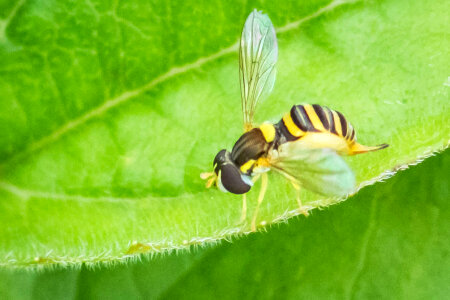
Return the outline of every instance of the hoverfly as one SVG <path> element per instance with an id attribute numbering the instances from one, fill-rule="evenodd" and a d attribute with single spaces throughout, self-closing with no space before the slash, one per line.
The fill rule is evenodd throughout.
<path id="1" fill-rule="evenodd" d="M 253 117 L 258 102 L 264 100 L 272 91 L 276 75 L 275 65 L 278 57 L 278 48 L 275 30 L 268 16 L 254 10 L 247 19 L 244 25 L 240 41 L 239 59 L 240 65 L 239 71 L 241 90 L 241 101 L 244 125 L 244 133 L 233 146 L 231 153 L 224 149 L 217 154 L 213 163 L 213 172 L 200 174 L 202 179 L 208 180 L 206 186 L 211 187 L 214 183 L 222 191 L 237 194 L 243 194 L 242 221 L 246 219 L 246 194 L 257 180 L 261 178 L 261 188 L 251 226 L 252 230 L 256 231 L 256 219 L 260 205 L 264 198 L 268 183 L 267 171 L 272 170 L 278 172 L 288 179 L 297 191 L 297 200 L 300 212 L 307 215 L 307 211 L 302 207 L 299 191 L 301 187 L 326 196 L 341 197 L 349 194 L 355 189 L 355 179 L 352 171 L 340 155 L 353 155 L 387 148 L 387 144 L 370 147 L 357 143 L 355 130 L 341 113 L 317 104 L 294 105 L 276 125 L 266 122 L 257 127 L 253 122 Z"/>

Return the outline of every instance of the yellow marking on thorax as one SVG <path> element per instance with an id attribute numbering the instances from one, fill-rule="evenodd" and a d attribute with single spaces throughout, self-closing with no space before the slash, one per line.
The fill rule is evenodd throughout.
<path id="1" fill-rule="evenodd" d="M 343 136 L 342 132 L 342 128 L 339 116 L 336 112 L 332 110 L 333 117 L 336 131 L 339 136 Z"/>
<path id="2" fill-rule="evenodd" d="M 304 135 L 306 133 L 296 126 L 291 117 L 290 112 L 287 112 L 283 117 L 283 121 L 286 127 L 290 133 L 291 134 L 296 137 L 300 137 Z"/>
<path id="3" fill-rule="evenodd" d="M 269 143 L 273 141 L 275 137 L 275 128 L 273 124 L 267 123 L 263 123 L 259 128 L 263 134 L 264 137 L 267 143 Z"/>
<path id="4" fill-rule="evenodd" d="M 257 160 L 251 159 L 250 160 L 243 164 L 240 168 L 241 172 L 246 173 L 247 173 L 249 169 L 253 166 L 256 161 Z"/>
<path id="5" fill-rule="evenodd" d="M 257 162 L 257 166 L 268 167 L 270 167 L 270 163 L 268 158 L 266 157 L 261 157 L 259 158 L 258 158 Z"/>
<path id="6" fill-rule="evenodd" d="M 325 129 L 321 121 L 317 115 L 312 105 L 306 104 L 302 106 L 303 107 L 308 115 L 311 121 L 314 128 L 320 131 L 325 131 Z"/>
<path id="7" fill-rule="evenodd" d="M 268 158 L 266 157 L 260 157 L 256 162 L 252 171 L 254 173 L 259 174 L 264 173 L 270 170 L 270 163 Z"/>

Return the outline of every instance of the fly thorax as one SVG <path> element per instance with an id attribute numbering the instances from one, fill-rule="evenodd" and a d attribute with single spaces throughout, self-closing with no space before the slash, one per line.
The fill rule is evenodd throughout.
<path id="1" fill-rule="evenodd" d="M 235 144 L 232 150 L 231 154 L 231 158 L 240 169 L 242 173 L 248 175 L 252 174 L 253 169 L 259 158 L 266 156 L 271 146 L 272 142 L 269 142 L 265 139 L 268 134 L 264 135 L 264 129 L 257 128 L 253 128 L 253 129 L 243 134 L 238 140 Z"/>

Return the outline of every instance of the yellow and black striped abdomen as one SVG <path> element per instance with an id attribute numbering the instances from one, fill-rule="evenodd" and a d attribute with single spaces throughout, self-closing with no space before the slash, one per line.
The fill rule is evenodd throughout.
<path id="1" fill-rule="evenodd" d="M 340 154 L 351 155 L 379 150 L 388 147 L 387 143 L 372 147 L 362 145 L 356 142 L 356 134 L 353 127 L 340 112 L 332 110 L 325 106 L 305 104 L 303 105 L 294 105 L 288 113 L 284 115 L 281 121 L 276 125 L 280 136 L 278 139 L 278 145 L 287 142 L 291 142 L 299 140 L 314 147 L 323 148 L 329 148 L 333 149 Z"/>
<path id="2" fill-rule="evenodd" d="M 350 143 L 355 140 L 355 131 L 351 125 L 340 112 L 332 110 L 327 107 L 314 104 L 312 105 L 307 104 L 303 105 L 294 105 L 288 113 L 284 115 L 281 124 L 291 136 L 287 137 L 288 142 L 294 140 L 301 138 L 307 134 L 313 132 L 320 133 L 329 132 L 343 138 Z"/>

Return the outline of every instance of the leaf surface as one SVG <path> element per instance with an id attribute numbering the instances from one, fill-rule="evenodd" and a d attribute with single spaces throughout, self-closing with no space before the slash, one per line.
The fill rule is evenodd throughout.
<path id="1" fill-rule="evenodd" d="M 279 47 L 278 77 L 272 94 L 257 110 L 256 121 L 277 121 L 292 105 L 304 102 L 326 105 L 343 113 L 356 128 L 360 142 L 370 145 L 390 143 L 389 149 L 347 159 L 361 187 L 400 166 L 413 162 L 423 155 L 446 147 L 449 141 L 448 68 L 449 28 L 445 1 L 435 1 L 431 6 L 423 2 L 393 1 L 345 3 L 319 1 L 309 4 L 290 2 L 271 4 L 229 2 L 172 4 L 151 2 L 115 3 L 92 1 L 72 3 L 62 1 L 18 2 L 4 4 L 0 29 L 0 167 L 0 264 L 8 266 L 92 263 L 122 259 L 134 253 L 186 247 L 249 231 L 249 224 L 239 224 L 241 197 L 205 189 L 199 172 L 210 171 L 214 156 L 222 148 L 230 149 L 241 133 L 237 43 L 243 22 L 254 6 L 267 12 L 278 31 Z M 269 189 L 260 211 L 258 222 L 272 223 L 296 214 L 295 191 L 280 176 L 270 175 Z M 336 202 L 302 191 L 302 200 L 310 208 L 329 205 Z M 253 211 L 258 190 L 258 183 L 249 195 L 249 213 Z"/>
<path id="2" fill-rule="evenodd" d="M 448 283 L 450 262 L 448 241 L 450 237 L 449 180 L 447 175 L 450 164 L 450 150 L 440 155 L 429 159 L 420 166 L 401 172 L 386 183 L 379 183 L 364 190 L 340 205 L 335 205 L 323 211 L 313 211 L 310 218 L 292 218 L 289 223 L 273 227 L 263 234 L 253 234 L 229 243 L 225 242 L 217 246 L 169 254 L 124 265 L 111 267 L 68 269 L 46 270 L 42 272 L 30 272 L 22 270 L 0 270 L 0 297 L 8 299 L 131 299 L 135 298 L 154 299 L 272 299 L 276 298 L 289 299 L 365 299 L 369 298 L 386 299 L 445 299 L 450 292 Z"/>

